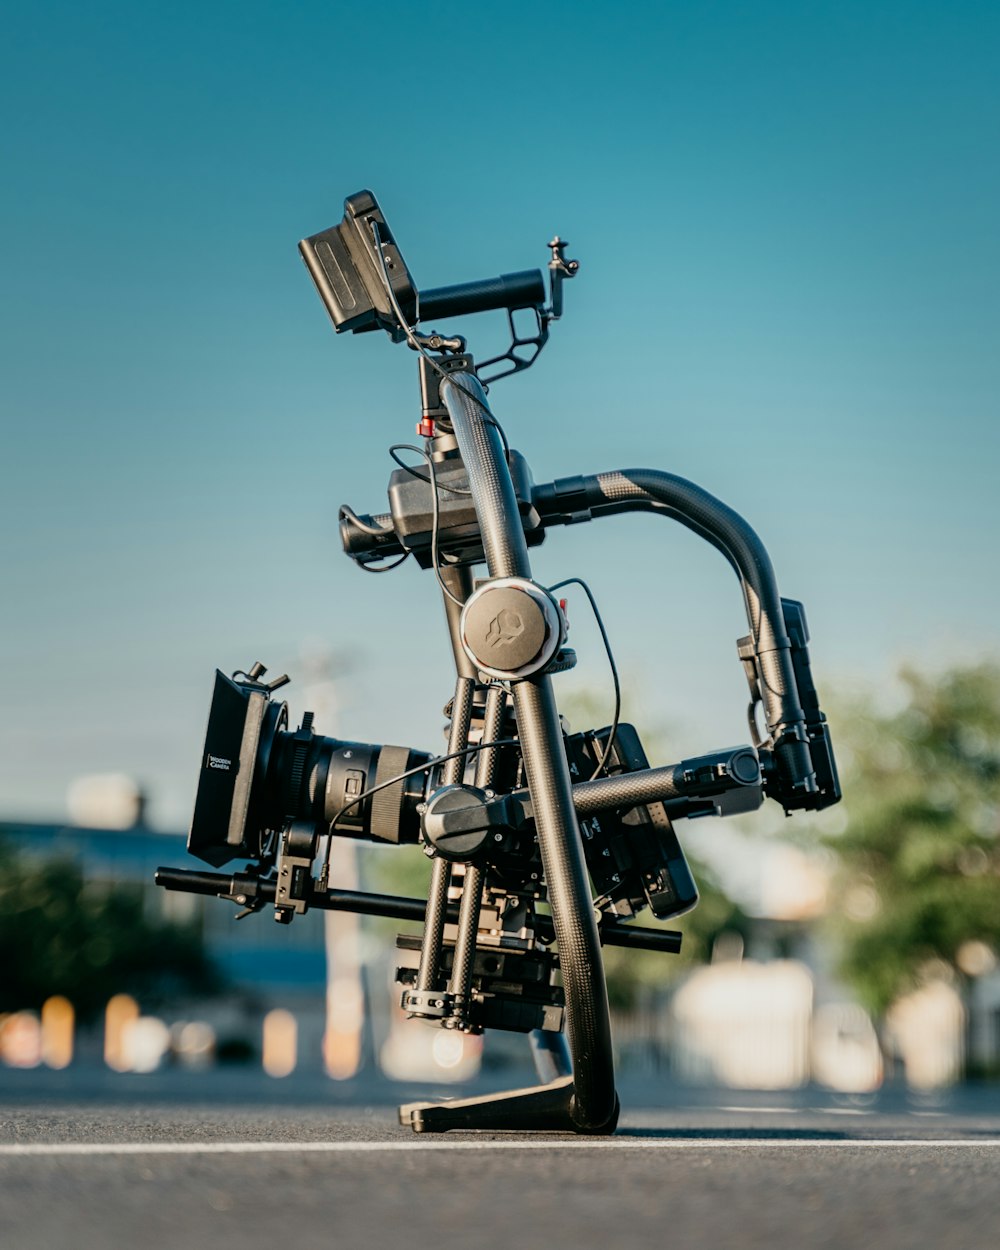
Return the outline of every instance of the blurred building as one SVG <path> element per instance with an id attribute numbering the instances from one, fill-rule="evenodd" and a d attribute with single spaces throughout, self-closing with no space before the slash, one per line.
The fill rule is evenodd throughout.
<path id="1" fill-rule="evenodd" d="M 204 867 L 188 856 L 184 834 L 160 833 L 143 826 L 128 828 L 99 828 L 24 822 L 0 822 L 0 838 L 26 858 L 74 860 L 87 880 L 104 885 L 127 885 L 140 890 L 148 917 L 196 923 L 207 952 L 226 981 L 226 991 L 210 1004 L 199 1005 L 198 1015 L 212 1021 L 220 1040 L 246 1038 L 256 1044 L 261 1020 L 268 1011 L 278 1008 L 293 1012 L 298 1022 L 300 1055 L 313 1055 L 319 1065 L 324 1031 L 327 969 L 323 913 L 309 912 L 287 927 L 274 924 L 268 909 L 237 922 L 237 908 L 218 899 L 167 891 L 154 885 L 154 872 L 159 866 Z"/>
<path id="2" fill-rule="evenodd" d="M 311 910 L 288 925 L 274 924 L 272 907 L 237 921 L 238 907 L 215 898 L 164 890 L 153 883 L 158 866 L 206 868 L 187 854 L 185 834 L 155 832 L 147 827 L 103 828 L 23 822 L 0 822 L 0 838 L 23 857 L 41 860 L 72 859 L 88 881 L 107 886 L 124 885 L 139 889 L 148 918 L 196 924 L 208 955 L 225 979 L 225 989 L 207 1001 L 174 1003 L 165 1014 L 179 1037 L 191 1023 L 208 1028 L 222 1049 L 228 1042 L 265 1060 L 265 1070 L 280 1076 L 297 1065 L 344 1080 L 379 1061 L 388 1076 L 450 1083 L 467 1078 L 479 1065 L 479 1039 L 465 1039 L 458 1048 L 441 1029 L 425 1029 L 403 1018 L 394 1005 L 400 995 L 388 976 L 396 962 L 396 952 L 386 940 L 371 941 L 353 913 Z M 353 843 L 336 839 L 332 854 L 333 880 L 348 888 L 359 888 Z M 106 788 L 97 785 L 86 793 L 104 801 Z M 132 1024 L 150 1029 L 155 1026 L 144 1016 Z"/>

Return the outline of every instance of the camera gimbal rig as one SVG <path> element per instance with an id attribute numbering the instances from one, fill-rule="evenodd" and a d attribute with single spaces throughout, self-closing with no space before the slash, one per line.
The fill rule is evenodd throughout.
<path id="1" fill-rule="evenodd" d="M 281 924 L 314 906 L 424 922 L 422 939 L 400 937 L 397 945 L 420 951 L 418 968 L 398 971 L 409 1016 L 470 1033 L 495 1028 L 529 1033 L 541 1085 L 501 1095 L 403 1106 L 399 1117 L 416 1131 L 532 1128 L 610 1134 L 618 1119 L 602 943 L 677 953 L 682 935 L 631 923 L 646 908 L 662 920 L 690 911 L 699 897 L 674 828 L 677 820 L 756 809 L 769 796 L 789 811 L 825 808 L 841 798 L 830 738 L 812 681 L 804 610 L 799 602 L 780 598 L 770 558 L 745 520 L 701 488 L 669 473 L 642 469 L 566 478 L 538 486 L 491 413 L 483 384 L 533 364 L 562 309 L 563 283 L 579 270 L 559 238 L 552 240 L 548 296 L 538 269 L 419 294 L 372 193 L 348 197 L 341 224 L 300 243 L 300 251 L 338 332 L 382 329 L 419 353 L 422 467 L 401 462 L 389 479 L 389 513 L 362 516 L 343 506 L 339 526 L 345 552 L 361 566 L 380 572 L 411 556 L 440 582 L 457 671 L 446 754 L 436 757 L 409 748 L 344 742 L 314 734 L 310 712 L 293 732 L 286 704 L 272 697 L 288 678 L 267 682 L 261 663 L 230 678 L 217 671 L 188 850 L 217 869 L 239 857 L 251 861 L 232 875 L 160 868 L 155 879 L 163 887 L 225 897 L 249 914 L 270 905 Z M 528 551 L 548 530 L 636 509 L 679 520 L 722 552 L 741 582 L 750 630 L 737 644 L 750 688 L 750 744 L 651 769 L 635 729 L 615 716 L 610 727 L 569 735 L 560 720 L 550 678 L 574 665 L 562 602 L 531 577 Z M 434 863 L 427 902 L 332 888 L 328 879 L 331 835 L 421 846 Z M 506 309 L 512 333 L 509 351 L 477 366 L 462 337 L 418 332 L 419 323 L 492 309 Z M 534 334 L 519 336 L 514 313 L 534 313 Z M 472 569 L 485 562 L 488 576 L 475 580 Z"/>

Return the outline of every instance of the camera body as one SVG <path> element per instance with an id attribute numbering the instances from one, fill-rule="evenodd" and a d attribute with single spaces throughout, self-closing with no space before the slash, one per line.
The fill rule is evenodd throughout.
<path id="1" fill-rule="evenodd" d="M 217 868 L 243 857 L 269 871 L 294 842 L 297 865 L 311 865 L 320 837 L 333 834 L 392 844 L 424 844 L 427 851 L 494 870 L 497 880 L 516 893 L 543 895 L 544 881 L 532 818 L 521 815 L 527 791 L 515 789 L 523 769 L 515 740 L 508 743 L 500 769 L 515 793 L 483 802 L 482 837 L 470 837 L 468 855 L 443 852 L 424 827 L 445 789 L 480 794 L 469 787 L 441 787 L 438 767 L 431 755 L 408 748 L 348 742 L 316 735 L 308 711 L 297 731 L 290 731 L 287 704 L 273 698 L 273 687 L 260 680 L 266 670 L 256 664 L 249 674 L 237 671 L 230 679 L 217 669 L 188 844 L 188 852 Z M 585 854 L 597 897 L 594 906 L 611 918 L 630 918 L 648 907 L 660 920 L 682 914 L 697 904 L 698 892 L 664 803 L 651 802 L 611 809 L 580 818 Z M 564 740 L 572 778 L 579 781 L 591 776 L 607 745 L 610 728 L 567 736 Z M 649 768 L 635 727 L 619 723 L 604 771 L 612 776 Z"/>

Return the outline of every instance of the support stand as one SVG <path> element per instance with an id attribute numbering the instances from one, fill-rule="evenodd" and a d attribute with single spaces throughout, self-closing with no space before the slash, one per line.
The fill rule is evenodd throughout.
<path id="1" fill-rule="evenodd" d="M 565 1076 L 547 1085 L 502 1093 L 436 1103 L 429 1102 L 405 1104 L 399 1108 L 400 1123 L 416 1132 L 443 1132 L 451 1130 L 561 1132 L 596 1135 L 611 1135 L 616 1129 L 620 1106 L 616 1095 L 613 1113 L 607 1124 L 597 1127 L 582 1127 L 573 1118 L 574 1084 L 572 1076 Z"/>
<path id="2" fill-rule="evenodd" d="M 435 1103 L 428 1102 L 406 1104 L 399 1108 L 400 1123 L 418 1132 L 442 1132 L 457 1129 L 474 1130 L 560 1132 L 586 1133 L 601 1135 L 614 1133 L 620 1108 L 616 1097 L 614 1114 L 607 1124 L 599 1128 L 582 1129 L 573 1118 L 574 1087 L 569 1053 L 565 1037 L 560 1031 L 536 1030 L 530 1034 L 532 1056 L 542 1085 L 514 1091 Z"/>

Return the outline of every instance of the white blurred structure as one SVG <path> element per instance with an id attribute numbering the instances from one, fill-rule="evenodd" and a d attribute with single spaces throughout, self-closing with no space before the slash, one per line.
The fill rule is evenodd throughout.
<path id="1" fill-rule="evenodd" d="M 941 980 L 934 980 L 917 990 L 897 1000 L 886 1015 L 887 1035 L 893 1049 L 903 1061 L 907 1083 L 914 1089 L 930 1091 L 946 1087 L 956 1082 L 962 1075 L 965 1032 L 965 1011 L 960 996 L 953 986 Z"/>
<path id="2" fill-rule="evenodd" d="M 444 1029 L 416 1020 L 406 1020 L 401 1011 L 394 1014 L 389 1034 L 380 1051 L 380 1064 L 384 1074 L 394 1080 L 411 1080 L 441 1083 L 459 1083 L 474 1079 L 481 1066 L 482 1038 Z"/>
<path id="3" fill-rule="evenodd" d="M 363 943 L 360 918 L 356 913 L 330 910 L 323 914 L 327 977 L 322 1054 L 325 1072 L 335 1080 L 347 1080 L 356 1075 L 364 1063 L 363 1047 L 366 1011 L 363 959 Z M 341 663 L 336 653 L 324 644 L 315 642 L 302 644 L 300 652 L 304 681 L 303 704 L 314 713 L 314 727 L 317 733 L 332 735 L 336 732 L 340 702 L 337 675 Z M 360 886 L 357 847 L 350 839 L 334 837 L 329 848 L 330 883 L 338 889 L 358 890 Z"/>
<path id="4" fill-rule="evenodd" d="M 75 1015 L 73 1006 L 63 995 L 53 995 L 42 1006 L 41 1017 L 41 1059 L 47 1066 L 56 1070 L 66 1068 L 72 1062 L 74 1047 Z"/>
<path id="5" fill-rule="evenodd" d="M 323 1059 L 326 1072 L 332 1079 L 345 1080 L 355 1076 L 363 1063 L 362 1044 L 365 1021 L 365 997 L 362 973 L 362 947 L 359 915 L 350 912 L 328 911 L 323 914 L 327 965 L 326 1017 L 323 1041 Z M 333 839 L 330 851 L 331 880 L 337 888 L 357 890 L 359 886 L 356 847 L 348 839 Z"/>
<path id="6" fill-rule="evenodd" d="M 131 1070 L 130 1057 L 126 1048 L 125 1037 L 127 1030 L 139 1019 L 140 1013 L 138 1003 L 128 994 L 116 994 L 109 1000 L 105 1010 L 104 1053 L 105 1063 L 114 1070 L 122 1072 Z"/>
<path id="7" fill-rule="evenodd" d="M 765 964 L 750 961 L 717 963 L 694 972 L 674 997 L 672 1007 L 675 1070 L 682 1079 L 700 1083 L 719 1083 L 733 1087 L 759 1089 L 797 1088 L 809 1081 L 813 981 L 806 966 L 795 961 L 781 960 Z"/>
<path id="8" fill-rule="evenodd" d="M 212 1026 L 204 1020 L 176 1021 L 170 1029 L 170 1038 L 171 1052 L 181 1066 L 192 1070 L 202 1070 L 211 1067 L 215 1060 L 216 1034 Z"/>
<path id="9" fill-rule="evenodd" d="M 67 806 L 70 818 L 74 824 L 89 828 L 128 830 L 142 824 L 146 802 L 145 794 L 137 782 L 126 774 L 110 773 L 88 775 L 77 778 L 70 784 L 67 794 Z"/>
<path id="10" fill-rule="evenodd" d="M 135 1019 L 125 1022 L 122 1029 L 121 1045 L 122 1070 L 139 1073 L 150 1073 L 157 1070 L 170 1050 L 171 1037 L 169 1028 L 162 1019 L 150 1016 L 140 1016 Z"/>
<path id="11" fill-rule="evenodd" d="M 839 1093 L 869 1093 L 879 1089 L 883 1078 L 883 1060 L 878 1038 L 871 1019 L 862 1007 L 854 1003 L 839 1001 L 819 1005 L 813 1016 L 812 1041 L 812 1076 L 815 1081 Z"/>
<path id="12" fill-rule="evenodd" d="M 282 1009 L 273 1009 L 265 1016 L 262 1026 L 262 1061 L 265 1072 L 270 1076 L 278 1078 L 289 1076 L 295 1069 L 298 1058 L 298 1025 L 295 1016 L 289 1011 Z"/>
<path id="13" fill-rule="evenodd" d="M 393 978 L 391 985 L 392 1004 L 388 1033 L 379 1051 L 379 1063 L 384 1074 L 393 1080 L 456 1083 L 473 1079 L 481 1069 L 482 1037 L 444 1029 L 418 1020 L 410 1020 L 399 1005 L 400 989 Z M 400 966 L 416 966 L 417 952 L 399 951 L 397 961 Z"/>
<path id="14" fill-rule="evenodd" d="M 42 1062 L 42 1029 L 37 1014 L 30 1011 L 22 1011 L 0 1017 L 0 1060 L 7 1066 L 17 1068 L 35 1068 Z"/>

